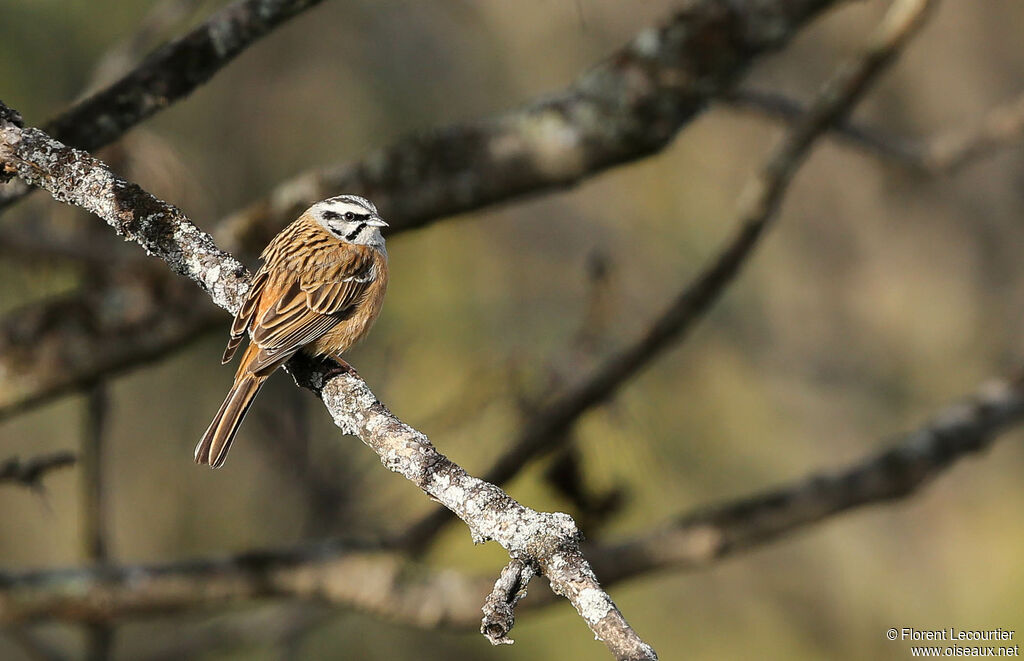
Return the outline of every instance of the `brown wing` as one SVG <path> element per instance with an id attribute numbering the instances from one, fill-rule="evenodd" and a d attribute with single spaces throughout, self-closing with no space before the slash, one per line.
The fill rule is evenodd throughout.
<path id="1" fill-rule="evenodd" d="M 353 248 L 347 251 L 346 259 L 325 264 L 315 268 L 307 269 L 300 278 L 300 287 L 307 295 L 308 307 L 319 314 L 338 315 L 357 304 L 374 278 L 373 266 L 374 262 L 372 249 L 360 248 Z"/>
<path id="2" fill-rule="evenodd" d="M 259 301 L 269 276 L 268 272 L 261 268 L 253 278 L 245 300 L 236 315 L 233 321 L 227 346 L 222 357 L 222 364 L 229 362 L 235 353 L 251 324 L 258 308 Z"/>
<path id="3" fill-rule="evenodd" d="M 344 260 L 318 266 L 308 265 L 297 280 L 292 280 L 283 295 L 252 323 L 251 339 L 261 349 L 249 366 L 250 371 L 256 373 L 284 362 L 305 345 L 314 341 L 346 318 L 348 312 L 358 304 L 374 277 L 372 252 L 368 250 L 348 249 Z"/>

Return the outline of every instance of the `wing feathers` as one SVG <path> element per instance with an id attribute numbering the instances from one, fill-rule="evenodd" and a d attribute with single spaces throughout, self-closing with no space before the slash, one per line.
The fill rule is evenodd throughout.
<path id="1" fill-rule="evenodd" d="M 255 374 L 279 365 L 304 346 L 316 340 L 346 318 L 347 314 L 359 303 L 375 277 L 374 256 L 370 249 L 350 249 L 345 251 L 345 259 L 318 265 L 306 264 L 303 272 L 279 271 L 272 277 L 264 268 L 258 273 L 246 301 L 236 316 L 225 357 L 230 360 L 248 329 L 252 340 L 260 349 L 246 368 Z M 269 296 L 277 299 L 272 301 L 262 299 Z"/>
<path id="2" fill-rule="evenodd" d="M 245 300 L 240 308 L 233 321 L 227 346 L 222 357 L 222 364 L 229 362 L 239 346 L 255 315 L 261 297 L 270 274 L 264 269 L 260 269 L 253 279 Z"/>

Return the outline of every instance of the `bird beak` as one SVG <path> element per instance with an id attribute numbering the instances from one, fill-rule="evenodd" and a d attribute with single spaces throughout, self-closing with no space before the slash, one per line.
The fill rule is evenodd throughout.
<path id="1" fill-rule="evenodd" d="M 375 227 L 387 227 L 390 225 L 378 216 L 374 215 L 369 218 L 366 222 L 367 225 Z"/>

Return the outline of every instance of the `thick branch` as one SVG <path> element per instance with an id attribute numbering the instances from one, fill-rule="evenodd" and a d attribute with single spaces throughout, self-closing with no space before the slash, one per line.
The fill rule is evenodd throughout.
<path id="1" fill-rule="evenodd" d="M 579 535 L 568 515 L 536 512 L 520 505 L 495 486 L 472 477 L 434 449 L 427 437 L 398 420 L 374 397 L 365 383 L 348 373 L 325 381 L 324 372 L 307 360 L 299 358 L 289 364 L 297 382 L 319 394 L 340 429 L 356 435 L 377 452 L 386 466 L 407 478 L 464 520 L 477 540 L 497 540 L 514 559 L 538 566 L 550 581 L 553 591 L 568 598 L 593 631 L 619 659 L 656 658 L 653 650 L 638 637 L 601 587 L 579 548 Z M 0 157 L 6 170 L 13 171 L 27 181 L 47 188 L 58 199 L 74 203 L 101 216 L 120 234 L 133 240 L 203 286 L 218 304 L 230 310 L 236 309 L 248 275 L 238 262 L 221 251 L 177 210 L 114 175 L 98 161 L 49 139 L 44 133 L 5 121 L 0 126 Z M 928 3 L 923 0 L 896 2 L 862 58 L 831 80 L 803 122 L 799 123 L 743 200 L 741 217 L 746 219 L 734 264 L 721 271 L 725 281 L 731 277 L 777 208 L 785 184 L 819 133 L 848 110 L 918 24 Z M 598 401 L 608 395 L 598 387 Z M 658 340 L 658 325 L 650 335 Z"/>
<path id="2" fill-rule="evenodd" d="M 303 11 L 317 4 L 322 0 L 240 0 L 219 11 L 186 35 L 159 48 L 135 69 L 107 88 L 79 102 L 44 126 L 44 131 L 63 143 L 87 150 L 94 150 L 108 144 L 132 127 L 192 92 L 248 47 L 277 27 Z M 0 190 L 0 209 L 30 192 L 27 186 L 17 183 Z"/>
<path id="3" fill-rule="evenodd" d="M 324 367 L 298 356 L 288 364 L 298 383 L 314 391 L 320 397 L 337 425 L 374 449 L 388 468 L 400 473 L 466 521 L 476 541 L 495 540 L 514 557 L 537 565 L 548 579 L 554 591 L 568 598 L 596 635 L 618 659 L 655 659 L 655 652 L 637 636 L 600 585 L 579 549 L 578 530 L 569 515 L 536 512 L 519 504 L 495 486 L 472 477 L 434 449 L 427 437 L 397 419 L 377 400 L 364 382 L 348 374 L 326 379 Z M 175 271 L 199 283 L 217 304 L 232 312 L 237 309 L 248 286 L 249 272 L 235 259 L 217 247 L 210 236 L 197 229 L 179 210 L 113 174 L 104 164 L 84 152 L 66 147 L 39 130 L 17 126 L 12 112 L 0 104 L 0 164 L 5 170 L 47 190 L 58 200 L 78 205 L 101 217 L 120 235 L 138 243 L 149 253 L 163 259 Z"/>
<path id="4" fill-rule="evenodd" d="M 210 607 L 271 596 L 313 600 L 363 610 L 415 626 L 470 629 L 479 626 L 479 601 L 491 588 L 489 580 L 455 571 L 432 569 L 390 552 L 335 542 L 286 550 L 255 552 L 224 558 L 210 558 L 162 565 L 46 571 L 0 575 L 0 625 L 47 619 L 97 621 Z M 1024 421 L 1024 377 L 1020 372 L 1009 379 L 985 384 L 964 402 L 942 410 L 922 427 L 902 437 L 891 447 L 838 471 L 810 476 L 751 496 L 686 513 L 651 533 L 611 545 L 591 545 L 586 551 L 608 583 L 667 569 L 695 570 L 738 552 L 758 548 L 855 508 L 886 503 L 911 496 L 963 458 L 986 450 L 1000 434 Z M 499 595 L 518 593 L 516 581 L 508 580 L 497 586 Z M 525 602 L 524 607 L 550 602 L 550 598 Z M 513 580 L 517 565 L 503 573 Z"/>
<path id="5" fill-rule="evenodd" d="M 266 200 L 236 214 L 220 225 L 219 237 L 229 250 L 258 254 L 270 237 L 313 201 L 345 191 L 367 193 L 385 213 L 396 233 L 438 218 L 530 192 L 539 192 L 579 181 L 617 163 L 642 158 L 662 148 L 712 98 L 726 90 L 758 55 L 781 46 L 819 11 L 835 0 L 774 0 L 770 2 L 727 3 L 722 0 L 698 0 L 660 26 L 649 28 L 562 92 L 489 120 L 437 129 L 431 133 L 402 140 L 358 162 L 307 174 L 280 186 Z M 0 326 L 0 365 L 8 376 L 0 393 L 0 419 L 70 391 L 76 387 L 166 354 L 218 321 L 207 305 L 197 303 L 180 308 L 186 318 L 174 318 L 179 312 L 165 310 L 159 322 L 168 332 L 149 335 L 129 311 L 114 306 L 81 308 L 81 317 L 103 317 L 110 327 L 140 329 L 134 336 L 120 334 L 113 344 L 106 335 L 84 333 L 85 325 L 65 341 L 55 332 L 44 343 L 62 354 L 65 346 L 83 349 L 54 371 L 52 362 L 26 359 L 40 354 L 36 347 L 25 345 Z M 24 310 L 32 318 L 54 318 L 64 301 L 55 299 Z M 101 289 L 94 294 L 99 301 L 141 300 L 136 289 L 129 299 L 120 285 Z"/>
<path id="6" fill-rule="evenodd" d="M 258 252 L 279 229 L 310 203 L 344 190 L 372 198 L 396 231 L 417 227 L 439 217 L 453 215 L 526 194 L 534 194 L 570 186 L 614 166 L 649 156 L 668 146 L 676 134 L 715 98 L 726 92 L 759 56 L 783 46 L 819 12 L 837 2 L 833 0 L 692 0 L 660 25 L 643 30 L 630 42 L 562 90 L 492 118 L 445 127 L 399 141 L 356 162 L 309 172 L 278 187 L 269 198 L 237 214 L 229 223 L 227 241 Z"/>
<path id="7" fill-rule="evenodd" d="M 698 275 L 685 286 L 669 305 L 634 342 L 610 357 L 584 380 L 554 398 L 533 417 L 514 444 L 497 461 L 484 477 L 486 481 L 501 485 L 513 477 L 526 462 L 563 444 L 567 438 L 565 433 L 583 413 L 608 400 L 619 388 L 687 334 L 719 298 L 747 261 L 766 229 L 775 218 L 784 193 L 795 172 L 818 137 L 849 112 L 870 85 L 921 23 L 929 1 L 896 2 L 861 56 L 843 66 L 825 84 L 808 110 L 771 154 L 765 165 L 741 194 L 735 235 Z M 423 550 L 450 515 L 439 508 L 411 526 L 404 536 L 404 543 L 414 550 Z"/>

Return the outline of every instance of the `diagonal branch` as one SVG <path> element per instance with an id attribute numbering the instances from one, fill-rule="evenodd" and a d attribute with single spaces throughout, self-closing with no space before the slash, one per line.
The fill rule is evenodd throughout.
<path id="1" fill-rule="evenodd" d="M 698 275 L 684 287 L 668 306 L 633 343 L 608 358 L 584 380 L 555 397 L 534 416 L 511 447 L 501 456 L 484 476 L 485 481 L 500 485 L 508 481 L 530 460 L 563 444 L 567 438 L 565 433 L 582 414 L 608 400 L 619 388 L 687 334 L 718 299 L 746 263 L 765 231 L 774 220 L 786 188 L 817 138 L 836 122 L 846 116 L 870 85 L 921 23 L 929 2 L 896 2 L 861 56 L 841 67 L 823 86 L 812 105 L 772 153 L 758 175 L 750 181 L 740 198 L 735 235 Z M 451 518 L 445 510 L 437 509 L 413 524 L 403 535 L 401 542 L 420 552 L 436 537 L 440 527 Z"/>
<path id="2" fill-rule="evenodd" d="M 653 533 L 590 553 L 608 581 L 666 568 L 693 570 L 744 550 L 755 548 L 853 509 L 900 500 L 916 492 L 960 460 L 987 449 L 1000 434 L 1024 422 L 1024 370 L 1019 369 L 1008 378 L 985 383 L 961 403 L 943 409 L 924 426 L 900 438 L 896 444 L 841 470 L 814 475 L 767 491 L 685 514 Z"/>
<path id="3" fill-rule="evenodd" d="M 165 356 L 170 351 L 187 346 L 204 331 L 223 325 L 223 315 L 192 287 L 166 273 L 156 274 L 123 267 L 113 281 L 15 309 L 0 320 L 0 370 L 5 376 L 0 382 L 0 421 L 64 395 L 75 392 L 108 375 L 119 373 Z"/>
<path id="4" fill-rule="evenodd" d="M 568 598 L 599 640 L 619 659 L 656 659 L 653 649 L 641 640 L 602 588 L 579 548 L 579 534 L 571 517 L 560 513 L 543 513 L 524 507 L 495 486 L 474 478 L 434 449 L 427 437 L 396 418 L 377 400 L 364 381 L 348 374 L 328 378 L 326 366 L 298 356 L 287 365 L 298 383 L 319 395 L 338 427 L 358 437 L 378 454 L 387 468 L 404 476 L 466 521 L 476 541 L 496 540 L 514 558 L 536 565 L 549 581 L 555 592 Z M 201 286 L 218 305 L 232 312 L 237 309 L 249 285 L 249 273 L 235 258 L 220 249 L 179 210 L 117 176 L 102 163 L 86 153 L 63 145 L 37 129 L 19 127 L 17 114 L 0 103 L 0 172 L 16 175 L 49 191 L 57 200 L 75 204 L 101 217 L 121 236 L 142 246 L 148 253 L 164 260 L 173 271 L 188 277 Z"/>
<path id="5" fill-rule="evenodd" d="M 476 541 L 497 540 L 514 559 L 537 567 L 548 579 L 554 592 L 568 598 L 597 637 L 619 659 L 655 659 L 654 649 L 641 640 L 599 584 L 579 545 L 579 534 L 571 517 L 564 514 L 541 513 L 522 506 L 494 485 L 474 478 L 434 449 L 427 436 L 403 423 L 380 403 L 362 380 L 348 373 L 328 378 L 319 364 L 299 356 L 288 364 L 297 382 L 317 393 L 341 430 L 356 435 L 379 455 L 386 467 L 403 475 L 466 522 Z M 116 176 L 89 154 L 68 148 L 37 130 L 20 128 L 17 115 L 0 104 L 0 160 L 3 170 L 49 190 L 56 199 L 84 207 L 104 219 L 118 234 L 133 240 L 203 287 L 217 304 L 231 311 L 236 310 L 247 286 L 248 273 L 237 260 L 222 251 L 178 210 Z M 862 57 L 841 70 L 825 87 L 819 99 L 778 150 L 740 203 L 744 224 L 735 263 L 721 270 L 726 280 L 736 272 L 744 257 L 777 209 L 783 189 L 818 134 L 847 111 L 920 24 L 930 3 L 924 0 L 900 0 L 893 5 Z M 662 342 L 657 325 L 639 351 Z M 593 396 L 599 401 L 608 395 L 597 385 Z"/>
<path id="6" fill-rule="evenodd" d="M 311 203 L 344 190 L 372 198 L 392 225 L 392 232 L 419 227 L 439 217 L 450 216 L 519 197 L 571 187 L 610 168 L 650 156 L 669 146 L 677 133 L 707 107 L 707 102 L 727 92 L 760 56 L 781 48 L 820 12 L 838 3 L 834 0 L 692 0 L 660 24 L 643 30 L 631 41 L 562 89 L 491 118 L 443 127 L 400 140 L 357 161 L 307 172 L 277 187 L 268 197 L 230 218 L 224 239 L 251 252 L 258 252 L 278 230 Z"/>
<path id="7" fill-rule="evenodd" d="M 68 452 L 58 452 L 32 457 L 24 461 L 16 457 L 10 458 L 0 463 L 0 484 L 7 482 L 16 483 L 28 487 L 36 489 L 40 488 L 42 479 L 45 475 L 54 470 L 73 465 L 76 461 L 75 454 Z"/>
<path id="8" fill-rule="evenodd" d="M 108 87 L 81 101 L 45 125 L 45 132 L 64 143 L 87 150 L 95 150 L 115 140 L 130 128 L 184 97 L 205 82 L 248 47 L 280 25 L 305 10 L 318 4 L 322 0 L 239 0 L 215 13 L 203 23 L 184 36 L 166 44 L 154 52 L 136 68 Z M 0 189 L 0 210 L 31 191 L 22 182 Z"/>
<path id="9" fill-rule="evenodd" d="M 783 46 L 801 27 L 835 0 L 776 0 L 738 5 L 720 0 L 699 0 L 666 20 L 661 26 L 649 28 L 560 93 L 537 100 L 492 119 L 440 128 L 428 134 L 407 138 L 353 163 L 303 175 L 278 187 L 268 197 L 218 224 L 220 240 L 230 251 L 257 254 L 272 236 L 311 202 L 344 191 L 361 192 L 376 201 L 397 233 L 432 220 L 527 193 L 536 193 L 577 182 L 615 164 L 640 159 L 663 148 L 714 97 L 722 93 L 761 54 Z M 111 344 L 107 335 L 89 335 L 84 324 L 64 343 L 56 332 L 47 337 L 49 347 L 83 347 L 57 370 L 47 369 L 50 362 L 22 359 L 39 352 L 0 327 L 0 367 L 8 376 L 0 394 L 0 419 L 73 390 L 81 384 L 111 375 L 184 346 L 185 339 L 211 327 L 209 306 L 197 302 L 183 307 L 189 319 L 162 318 L 161 326 L 172 326 L 171 332 L 150 336 L 128 311 L 114 306 L 84 308 L 81 317 L 103 317 L 111 327 L 138 329 Z M 25 310 L 31 318 L 57 318 L 62 301 L 48 301 Z M 139 295 L 125 296 L 123 285 L 95 291 L 97 301 L 140 300 Z M 206 320 L 193 321 L 205 312 Z"/>
<path id="10" fill-rule="evenodd" d="M 834 128 L 834 134 L 853 145 L 882 158 L 923 174 L 934 176 L 951 174 L 974 161 L 1020 141 L 1024 133 L 1024 93 L 989 110 L 980 121 L 918 143 L 878 129 L 844 121 Z M 733 106 L 754 111 L 791 123 L 798 120 L 806 110 L 800 103 L 777 93 L 746 89 L 740 89 L 725 95 L 724 100 Z"/>
<path id="11" fill-rule="evenodd" d="M 99 621 L 183 611 L 269 597 L 301 599 L 361 610 L 421 628 L 475 628 L 479 622 L 479 599 L 491 589 L 489 579 L 421 565 L 392 552 L 367 544 L 328 542 L 321 544 L 159 565 L 0 573 L 0 624 L 10 625 L 42 620 Z M 608 584 L 664 570 L 694 570 L 709 566 L 738 552 L 755 549 L 857 508 L 897 501 L 916 493 L 959 461 L 987 449 L 999 435 L 1024 422 L 1024 369 L 1007 379 L 986 383 L 964 401 L 941 410 L 920 428 L 907 434 L 886 449 L 836 471 L 814 475 L 749 496 L 683 514 L 652 532 L 609 545 L 589 545 L 587 553 Z M 499 596 L 515 597 L 522 585 L 511 579 L 497 585 Z M 522 604 L 532 608 L 553 601 L 553 596 L 542 596 Z M 502 573 L 515 580 L 518 564 Z"/>

